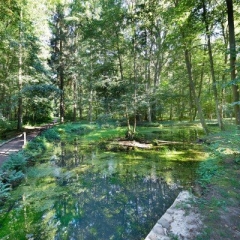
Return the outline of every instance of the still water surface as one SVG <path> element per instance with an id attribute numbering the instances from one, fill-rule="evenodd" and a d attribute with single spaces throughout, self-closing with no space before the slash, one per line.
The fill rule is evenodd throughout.
<path id="1" fill-rule="evenodd" d="M 81 143 L 72 144 L 65 142 L 61 142 L 54 145 L 52 149 L 42 157 L 42 163 L 29 169 L 25 182 L 14 191 L 12 202 L 9 204 L 8 211 L 3 211 L 0 218 L 0 239 L 53 239 L 58 240 L 69 239 L 104 240 L 108 239 L 121 240 L 131 240 L 144 239 L 156 222 L 171 204 L 182 189 L 188 189 L 192 187 L 196 178 L 196 172 L 199 162 L 193 161 L 163 160 L 156 151 L 148 152 L 134 151 L 126 153 L 122 152 L 115 153 L 111 152 L 106 153 L 94 148 L 86 152 L 81 147 Z"/>

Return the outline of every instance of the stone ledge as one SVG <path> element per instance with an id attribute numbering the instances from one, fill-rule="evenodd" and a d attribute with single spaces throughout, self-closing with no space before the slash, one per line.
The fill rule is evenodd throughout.
<path id="1" fill-rule="evenodd" d="M 192 204 L 195 199 L 195 197 L 187 191 L 183 191 L 179 193 L 179 194 L 172 205 L 158 221 L 145 239 L 146 240 L 169 240 L 176 236 L 180 240 L 194 240 L 199 233 L 200 230 L 203 226 L 201 219 L 201 217 L 197 211 Z"/>

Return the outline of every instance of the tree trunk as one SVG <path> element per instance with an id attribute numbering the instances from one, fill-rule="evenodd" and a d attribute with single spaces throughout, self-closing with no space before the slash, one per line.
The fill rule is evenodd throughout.
<path id="1" fill-rule="evenodd" d="M 193 90 L 190 84 L 189 85 L 189 114 L 190 122 L 194 121 L 196 116 L 196 110 L 195 103 L 194 105 L 195 100 L 193 96 L 194 95 L 192 91 L 193 91 Z"/>
<path id="2" fill-rule="evenodd" d="M 133 135 L 136 131 L 137 121 L 136 122 L 137 112 L 137 73 L 136 58 L 136 54 L 134 49 L 134 118 L 133 131 Z"/>
<path id="3" fill-rule="evenodd" d="M 83 106 L 82 108 L 83 104 L 83 93 L 82 86 L 82 82 L 81 77 L 79 81 L 78 96 L 79 100 L 78 102 L 79 110 L 78 108 L 79 112 L 79 117 L 81 121 L 83 118 Z"/>
<path id="4" fill-rule="evenodd" d="M 127 129 L 126 138 L 131 139 L 133 138 L 133 134 L 135 133 L 136 127 L 136 118 L 135 103 L 136 97 L 135 99 L 136 93 L 136 86 L 134 86 L 135 90 L 134 95 L 134 120 L 133 129 L 131 129 L 131 125 L 129 116 L 128 111 L 127 102 L 125 108 L 125 113 L 127 125 Z M 117 49 L 119 65 L 119 68 L 121 80 L 123 83 L 124 79 L 123 66 L 121 55 L 119 44 L 118 40 L 117 43 Z M 134 84 L 135 82 L 135 57 L 134 58 Z M 116 30 L 116 35 L 118 39 L 119 35 L 119 34 Z M 135 56 L 135 52 L 134 55 Z"/>
<path id="5" fill-rule="evenodd" d="M 119 43 L 117 39 L 117 49 L 118 55 L 119 67 L 121 79 L 122 82 L 124 78 L 123 73 L 123 66 L 121 57 Z M 119 34 L 118 33 L 117 31 L 116 34 L 117 38 Z"/>
<path id="6" fill-rule="evenodd" d="M 73 121 L 76 122 L 77 116 L 77 83 L 76 76 L 74 76 L 73 83 L 73 90 L 74 98 L 73 113 Z"/>
<path id="7" fill-rule="evenodd" d="M 156 121 L 157 119 L 157 99 L 156 97 L 157 89 L 159 85 L 159 81 L 161 69 L 162 66 L 160 62 L 159 55 L 160 54 L 158 54 L 154 69 L 155 69 L 154 72 L 154 80 L 153 93 L 154 101 L 152 103 L 152 109 L 151 113 L 152 115 L 152 121 Z"/>
<path id="8" fill-rule="evenodd" d="M 232 89 L 234 105 L 235 119 L 238 126 L 240 129 L 240 107 L 239 100 L 240 102 L 239 91 L 239 87 L 237 83 L 235 82 L 236 80 L 236 47 L 235 36 L 234 21 L 233 8 L 233 4 L 232 0 L 226 0 L 228 17 L 229 36 L 230 54 L 230 67 L 231 73 Z"/>
<path id="9" fill-rule="evenodd" d="M 169 115 L 170 113 L 169 118 L 170 122 L 173 118 L 173 105 L 171 101 L 170 106 L 170 112 Z"/>
<path id="10" fill-rule="evenodd" d="M 89 95 L 89 103 L 88 118 L 89 122 L 92 122 L 93 120 L 92 115 L 93 117 L 93 91 L 91 88 Z"/>
<path id="11" fill-rule="evenodd" d="M 145 71 L 144 69 L 145 74 L 146 90 L 147 111 L 147 119 L 150 124 L 152 121 L 152 108 L 153 104 L 152 103 L 152 99 L 151 99 L 153 94 L 151 76 L 151 61 L 152 57 L 153 41 L 150 40 L 151 38 L 145 28 L 145 42 L 151 42 L 151 44 L 149 50 L 146 47 L 145 52 L 145 59 L 149 59 L 145 61 Z"/>
<path id="12" fill-rule="evenodd" d="M 60 97 L 60 123 L 64 123 L 64 75 L 63 70 L 61 65 L 60 67 L 59 72 L 60 92 L 61 90 Z"/>
<path id="13" fill-rule="evenodd" d="M 64 123 L 65 111 L 64 94 L 64 74 L 63 57 L 63 42 L 62 35 L 63 37 L 62 23 L 62 19 L 60 19 L 59 29 L 60 33 L 59 48 L 59 62 L 58 71 L 59 83 L 59 87 L 61 92 L 60 93 L 60 123 Z"/>
<path id="14" fill-rule="evenodd" d="M 200 120 L 201 124 L 206 135 L 210 134 L 209 133 L 209 131 L 205 122 L 204 116 L 200 102 L 196 94 L 195 84 L 194 83 L 192 73 L 192 67 L 190 58 L 190 54 L 188 50 L 189 49 L 185 49 L 185 60 L 188 76 L 189 80 L 189 84 L 192 94 L 193 97 L 198 111 L 198 113 Z"/>
<path id="15" fill-rule="evenodd" d="M 224 114 L 223 107 L 226 103 L 226 98 L 225 100 L 226 92 L 226 88 L 222 88 L 221 95 L 221 114 L 223 119 L 225 115 Z M 225 30 L 224 24 L 225 23 L 221 22 L 221 27 L 223 39 L 224 41 L 225 49 L 227 49 L 228 45 L 228 39 L 227 34 Z M 226 83 L 226 72 L 224 71 L 222 75 L 222 85 L 224 86 Z M 224 66 L 226 66 L 228 61 L 228 57 L 226 53 L 224 57 Z"/>
<path id="16" fill-rule="evenodd" d="M 215 75 L 214 64 L 212 52 L 211 39 L 209 25 L 207 18 L 207 12 L 206 7 L 205 0 L 202 0 L 203 8 L 203 16 L 205 24 L 207 39 L 208 53 L 209 55 L 210 67 L 212 79 L 212 87 L 214 96 L 215 104 L 216 115 L 217 117 L 219 128 L 222 130 L 224 130 L 223 122 L 222 120 L 221 113 L 221 109 L 219 103 L 218 93 L 217 88 L 217 83 Z"/>
<path id="17" fill-rule="evenodd" d="M 154 99 L 152 103 L 152 113 L 151 111 L 152 117 L 152 121 L 156 121 L 157 119 L 158 108 L 157 103 L 157 97 L 156 97 L 158 86 L 159 88 L 160 79 L 160 75 L 162 71 L 163 61 L 162 54 L 160 60 L 160 50 L 158 49 L 157 57 L 156 61 L 154 65 L 154 76 L 153 91 L 153 95 Z"/>
<path id="18" fill-rule="evenodd" d="M 20 16 L 19 33 L 19 49 L 18 70 L 18 89 L 19 93 L 18 100 L 18 118 L 17 129 L 20 130 L 22 129 L 23 121 L 23 116 L 22 95 L 21 93 L 23 81 L 22 78 L 22 71 L 23 63 L 22 56 L 23 58 L 22 47 L 22 33 L 23 35 L 22 28 L 22 22 L 23 18 L 22 7 L 20 10 Z"/>

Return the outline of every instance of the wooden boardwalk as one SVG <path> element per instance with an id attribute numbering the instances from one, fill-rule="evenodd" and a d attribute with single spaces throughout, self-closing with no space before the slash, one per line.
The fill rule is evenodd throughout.
<path id="1" fill-rule="evenodd" d="M 1 145 L 0 146 L 0 167 L 2 166 L 3 162 L 7 159 L 10 154 L 20 151 L 23 148 L 24 144 L 24 134 L 21 134 L 12 139 L 7 141 Z M 39 134 L 41 130 L 45 129 L 47 127 L 39 127 L 41 128 L 36 128 L 31 130 L 26 133 L 26 141 L 30 141 L 34 138 Z"/>

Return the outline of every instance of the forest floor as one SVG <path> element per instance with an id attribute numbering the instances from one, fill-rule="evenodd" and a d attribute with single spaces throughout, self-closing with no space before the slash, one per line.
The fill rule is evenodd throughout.
<path id="1" fill-rule="evenodd" d="M 240 148 L 239 144 L 240 140 L 240 132 L 225 131 L 225 132 L 215 134 L 209 137 L 208 141 L 212 142 L 210 149 L 215 154 L 207 162 L 206 160 L 204 167 L 200 171 L 202 178 L 200 182 L 203 189 L 202 196 L 200 196 L 197 205 L 203 218 L 203 222 L 205 227 L 198 239 L 211 240 L 227 240 L 240 239 Z"/>

